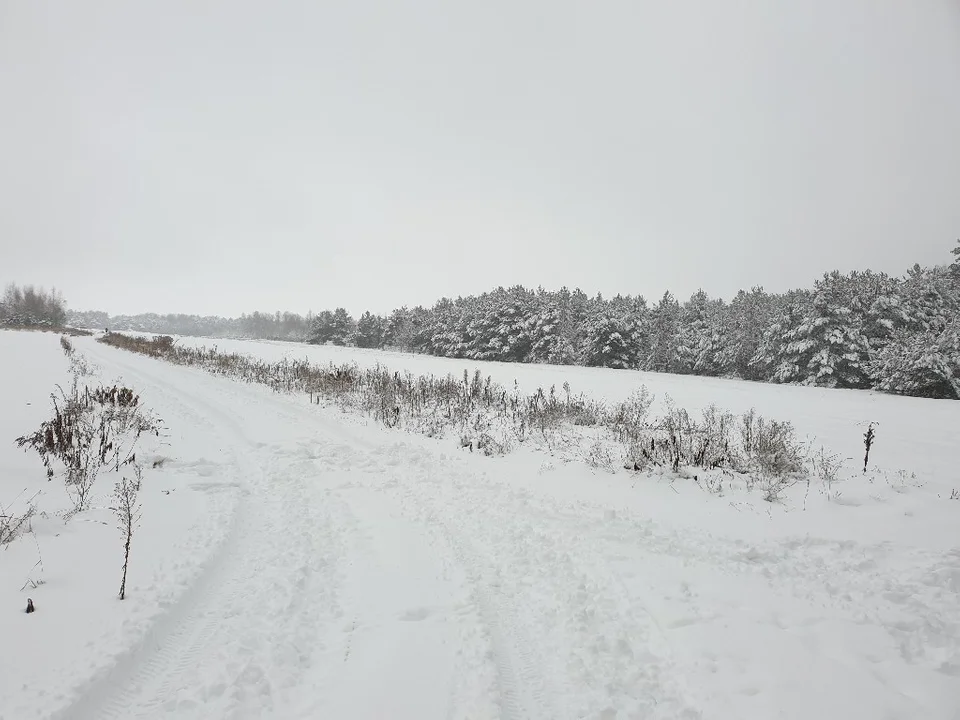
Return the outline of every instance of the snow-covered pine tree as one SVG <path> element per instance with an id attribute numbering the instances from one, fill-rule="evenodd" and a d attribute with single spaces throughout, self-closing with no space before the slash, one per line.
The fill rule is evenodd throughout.
<path id="1" fill-rule="evenodd" d="M 531 345 L 528 358 L 530 362 L 565 365 L 573 364 L 575 359 L 574 349 L 569 339 L 570 335 L 568 311 L 562 303 L 558 294 L 547 293 L 540 289 L 537 294 L 532 316 L 528 322 L 528 329 Z"/>
<path id="2" fill-rule="evenodd" d="M 939 328 L 934 323 L 920 330 L 901 329 L 896 331 L 890 340 L 871 363 L 870 370 L 877 390 L 900 394 L 936 398 L 960 399 L 960 318 L 954 318 Z"/>
<path id="3" fill-rule="evenodd" d="M 788 332 L 781 365 L 775 377 L 778 382 L 799 382 L 827 387 L 860 388 L 869 386 L 867 365 L 870 354 L 870 346 L 862 332 L 855 297 L 851 297 L 849 279 L 834 271 L 816 282 L 812 305 L 800 326 Z"/>
<path id="4" fill-rule="evenodd" d="M 679 333 L 676 350 L 676 364 L 679 372 L 701 375 L 716 375 L 718 371 L 717 355 L 720 343 L 720 323 L 722 319 L 723 307 L 722 301 L 712 301 L 701 288 L 680 309 Z"/>
<path id="5" fill-rule="evenodd" d="M 404 306 L 394 310 L 387 320 L 384 341 L 384 346 L 394 348 L 408 352 L 413 350 L 413 339 L 414 331 L 411 310 Z"/>
<path id="6" fill-rule="evenodd" d="M 353 344 L 355 325 L 355 321 L 345 308 L 339 307 L 333 313 L 330 327 L 331 331 L 330 342 L 335 345 L 344 346 Z"/>
<path id="7" fill-rule="evenodd" d="M 759 351 L 765 331 L 771 324 L 775 307 L 774 298 L 765 292 L 762 287 L 753 287 L 749 293 L 741 290 L 723 311 L 722 329 L 716 357 L 719 373 L 756 381 L 763 375 L 761 365 L 752 362 Z"/>
<path id="8" fill-rule="evenodd" d="M 578 287 L 569 293 L 569 298 L 567 304 L 570 327 L 570 334 L 569 339 L 573 348 L 578 364 L 582 362 L 582 357 L 587 320 L 594 314 L 596 308 L 593 300 Z"/>
<path id="9" fill-rule="evenodd" d="M 637 368 L 639 361 L 638 331 L 629 317 L 620 317 L 613 313 L 614 308 L 609 306 L 598 310 L 596 315 L 587 322 L 584 342 L 583 359 L 586 366 L 626 369 Z"/>
<path id="10" fill-rule="evenodd" d="M 858 300 L 857 307 L 862 313 L 862 332 L 866 337 L 871 349 L 871 358 L 888 343 L 894 332 L 909 324 L 909 314 L 902 296 L 900 281 L 883 273 L 874 273 L 869 270 L 865 272 L 853 272 L 850 277 Z"/>
<path id="11" fill-rule="evenodd" d="M 383 318 L 378 315 L 374 315 L 366 310 L 357 322 L 356 337 L 356 346 L 362 348 L 378 348 L 382 347 L 385 330 L 385 322 Z"/>
<path id="12" fill-rule="evenodd" d="M 529 320 L 532 315 L 532 293 L 517 285 L 508 291 L 500 288 L 482 302 L 483 310 L 475 320 L 473 327 L 475 336 L 472 355 L 475 359 L 511 362 L 521 362 L 526 359 L 531 347 L 529 332 Z"/>
<path id="13" fill-rule="evenodd" d="M 960 398 L 957 388 L 960 375 L 960 284 L 949 267 L 922 268 L 916 263 L 908 272 L 902 282 L 903 309 L 907 319 L 892 335 L 888 342 L 876 355 L 869 367 L 876 389 L 902 394 L 943 398 Z"/>
<path id="14" fill-rule="evenodd" d="M 433 312 L 429 309 L 419 305 L 410 310 L 409 334 L 410 352 L 426 353 L 429 351 L 430 343 L 432 337 L 431 332 L 434 326 Z"/>
<path id="15" fill-rule="evenodd" d="M 456 357 L 456 349 L 461 341 L 458 335 L 457 311 L 452 300 L 445 297 L 435 303 L 430 314 L 430 329 L 424 333 L 429 337 L 426 350 L 431 354 L 446 357 Z"/>
<path id="16" fill-rule="evenodd" d="M 958 297 L 958 285 L 947 268 L 940 267 L 930 268 L 922 268 L 916 263 L 908 272 L 902 284 L 905 309 L 909 319 L 906 327 L 915 330 L 923 330 L 933 327 L 936 331 L 945 326 L 960 310 L 960 297 Z"/>
<path id="17" fill-rule="evenodd" d="M 323 310 L 317 314 L 314 320 L 309 340 L 310 344 L 324 344 L 330 341 L 333 336 L 333 313 L 328 310 Z"/>
<path id="18" fill-rule="evenodd" d="M 680 312 L 679 302 L 668 290 L 651 311 L 648 327 L 649 353 L 645 366 L 651 370 L 659 372 L 678 372 L 677 354 Z"/>
<path id="19" fill-rule="evenodd" d="M 789 382 L 798 380 L 800 376 L 800 368 L 792 363 L 786 352 L 788 345 L 796 339 L 796 334 L 808 313 L 808 309 L 812 303 L 812 294 L 805 290 L 792 290 L 780 295 L 770 295 L 769 321 L 762 332 L 758 348 L 749 363 L 754 379 L 777 382 Z"/>

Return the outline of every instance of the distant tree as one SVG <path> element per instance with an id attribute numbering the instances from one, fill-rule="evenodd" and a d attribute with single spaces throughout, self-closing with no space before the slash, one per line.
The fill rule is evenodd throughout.
<path id="1" fill-rule="evenodd" d="M 871 364 L 870 370 L 877 389 L 888 392 L 926 397 L 960 399 L 960 319 L 954 318 L 940 327 L 933 325 L 912 331 L 905 328 L 897 331 Z"/>
<path id="2" fill-rule="evenodd" d="M 409 352 L 415 352 L 420 348 L 419 343 L 421 336 L 421 329 L 423 318 L 422 308 L 409 309 L 405 306 L 393 311 L 387 321 L 384 342 L 386 347 L 390 347 Z"/>
<path id="3" fill-rule="evenodd" d="M 103 311 L 68 311 L 66 321 L 70 326 L 79 328 L 100 329 L 106 328 L 112 323 L 109 314 Z"/>
<path id="4" fill-rule="evenodd" d="M 600 310 L 587 324 L 584 342 L 583 359 L 586 366 L 604 367 L 620 369 L 636 369 L 640 361 L 639 348 L 639 331 L 629 317 L 619 317 L 613 312 L 613 308 L 609 306 Z"/>
<path id="5" fill-rule="evenodd" d="M 787 332 L 781 368 L 775 379 L 781 382 L 798 382 L 828 387 L 859 388 L 868 386 L 868 363 L 870 356 L 870 346 L 862 331 L 860 319 L 862 313 L 851 290 L 849 279 L 834 271 L 817 282 L 812 304 L 800 325 Z"/>
<path id="6" fill-rule="evenodd" d="M 703 375 L 718 375 L 724 307 L 722 301 L 712 301 L 701 288 L 682 306 L 679 317 L 679 331 L 676 352 L 677 369 L 681 372 Z"/>
<path id="7" fill-rule="evenodd" d="M 895 332 L 909 324 L 909 312 L 903 296 L 902 282 L 883 273 L 868 272 L 854 272 L 850 274 L 852 289 L 857 301 L 852 305 L 860 314 L 862 331 L 870 346 L 870 359 L 888 343 Z"/>
<path id="8" fill-rule="evenodd" d="M 741 289 L 722 314 L 721 342 L 716 354 L 717 371 L 749 380 L 759 380 L 762 376 L 762 371 L 758 364 L 752 362 L 759 351 L 765 330 L 769 327 L 775 307 L 775 299 L 760 287 L 753 287 L 749 293 Z"/>
<path id="9" fill-rule="evenodd" d="M 812 301 L 812 294 L 806 290 L 794 290 L 781 295 L 770 296 L 769 321 L 760 334 L 760 341 L 756 352 L 750 361 L 749 365 L 753 378 L 776 382 L 788 382 L 801 378 L 801 367 L 796 363 L 800 360 L 793 352 L 794 348 L 788 353 L 790 343 L 796 341 L 796 335 L 808 314 Z"/>
<path id="10" fill-rule="evenodd" d="M 345 308 L 340 307 L 334 311 L 331 320 L 331 335 L 330 340 L 334 345 L 343 346 L 349 345 L 353 343 L 356 324 L 354 320 Z"/>
<path id="11" fill-rule="evenodd" d="M 315 316 L 309 342 L 313 344 L 325 344 L 333 339 L 334 335 L 334 314 L 328 310 L 323 310 Z"/>
<path id="12" fill-rule="evenodd" d="M 379 316 L 366 311 L 357 322 L 356 335 L 356 343 L 357 347 L 366 348 L 380 348 L 383 344 L 385 329 L 385 320 Z"/>
<path id="13" fill-rule="evenodd" d="M 472 340 L 469 356 L 475 359 L 510 362 L 521 362 L 527 359 L 532 344 L 529 331 L 529 321 L 533 314 L 533 298 L 530 292 L 519 286 L 506 290 L 502 288 L 481 298 L 480 311 L 474 315 L 470 330 Z"/>
<path id="14" fill-rule="evenodd" d="M 56 328 L 62 327 L 67 320 L 66 304 L 62 296 L 55 288 L 48 292 L 30 285 L 23 287 L 12 284 L 8 285 L 0 302 L 0 325 L 13 326 L 44 326 Z"/>
<path id="15" fill-rule="evenodd" d="M 576 354 L 571 339 L 573 333 L 570 327 L 569 308 L 563 297 L 558 294 L 540 292 L 527 324 L 530 341 L 529 361 L 533 362 L 563 365 L 574 364 Z"/>
<path id="16" fill-rule="evenodd" d="M 677 372 L 679 368 L 677 359 L 678 355 L 677 351 L 679 342 L 680 316 L 680 306 L 675 297 L 668 290 L 651 311 L 648 331 L 649 341 L 649 355 L 645 367 L 658 372 Z"/>

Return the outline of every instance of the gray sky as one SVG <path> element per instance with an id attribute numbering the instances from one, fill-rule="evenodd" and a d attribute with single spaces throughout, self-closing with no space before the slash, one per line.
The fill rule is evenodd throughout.
<path id="1" fill-rule="evenodd" d="M 871 268 L 901 275 L 910 265 L 945 263 L 960 231 L 960 4 L 955 0 L 655 1 L 493 1 L 207 2 L 0 1 L 0 280 L 60 287 L 72 308 L 235 315 L 256 309 L 381 311 L 514 284 L 658 296 L 669 288 L 683 299 L 699 287 L 728 299 L 740 288 L 809 286 L 823 271 Z"/>

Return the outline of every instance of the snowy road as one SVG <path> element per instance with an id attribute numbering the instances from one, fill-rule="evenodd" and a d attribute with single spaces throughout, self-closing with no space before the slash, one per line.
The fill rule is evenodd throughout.
<path id="1" fill-rule="evenodd" d="M 622 480 L 566 481 L 560 471 L 543 473 L 518 459 L 446 456 L 424 439 L 338 422 L 335 414 L 265 390 L 124 353 L 88 341 L 79 348 L 102 368 L 104 379 L 122 376 L 162 415 L 173 432 L 170 453 L 176 455 L 180 437 L 206 449 L 210 466 L 190 487 L 211 494 L 227 528 L 189 589 L 156 621 L 147 638 L 80 694 L 61 717 L 91 720 L 102 718 L 544 718 L 955 718 L 960 710 L 960 554 L 824 537 L 764 534 L 769 519 L 747 513 L 737 533 L 721 533 L 708 516 L 678 515 L 662 522 Z M 707 498 L 729 514 L 724 501 Z"/>

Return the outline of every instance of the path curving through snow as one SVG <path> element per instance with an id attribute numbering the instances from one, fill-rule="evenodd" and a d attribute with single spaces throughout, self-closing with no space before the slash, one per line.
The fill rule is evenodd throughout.
<path id="1" fill-rule="evenodd" d="M 894 549 L 887 544 L 809 537 L 723 533 L 680 515 L 668 522 L 652 516 L 629 488 L 542 478 L 517 460 L 446 456 L 430 441 L 339 421 L 336 415 L 287 396 L 105 347 L 90 340 L 77 343 L 109 379 L 123 377 L 172 429 L 171 453 L 180 434 L 202 439 L 223 462 L 192 489 L 230 497 L 221 543 L 208 549 L 201 573 L 139 643 L 79 690 L 61 718 L 379 718 L 410 719 L 719 718 L 953 718 L 960 707 L 960 554 Z M 740 513 L 713 497 L 704 498 L 729 514 Z M 742 518 L 746 529 L 767 521 Z"/>

